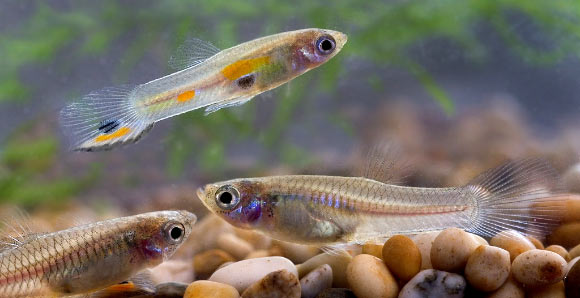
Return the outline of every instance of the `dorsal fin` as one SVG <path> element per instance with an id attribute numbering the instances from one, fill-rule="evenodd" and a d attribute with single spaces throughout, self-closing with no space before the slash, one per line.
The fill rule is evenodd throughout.
<path id="1" fill-rule="evenodd" d="M 12 207 L 0 212 L 0 252 L 15 248 L 37 237 L 43 233 L 36 231 L 31 228 L 31 220 L 26 212 L 16 207 Z"/>
<path id="2" fill-rule="evenodd" d="M 402 157 L 402 153 L 398 146 L 391 142 L 381 142 L 370 147 L 362 157 L 363 162 L 361 163 L 357 174 L 359 176 L 389 184 L 398 184 L 402 182 L 408 173 L 410 167 L 407 160 Z"/>
<path id="3" fill-rule="evenodd" d="M 185 41 L 183 45 L 179 46 L 174 55 L 170 58 L 169 63 L 170 67 L 176 70 L 180 70 L 188 68 L 199 64 L 211 57 L 220 52 L 221 50 L 210 43 L 196 38 L 190 38 Z"/>

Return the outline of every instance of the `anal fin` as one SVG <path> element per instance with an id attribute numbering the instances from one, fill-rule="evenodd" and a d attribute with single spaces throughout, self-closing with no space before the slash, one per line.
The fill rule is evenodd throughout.
<path id="1" fill-rule="evenodd" d="M 226 108 L 238 106 L 244 104 L 252 99 L 255 96 L 250 96 L 248 97 L 239 97 L 232 99 L 220 102 L 214 103 L 206 107 L 204 115 L 207 115 L 217 111 L 223 108 Z"/>

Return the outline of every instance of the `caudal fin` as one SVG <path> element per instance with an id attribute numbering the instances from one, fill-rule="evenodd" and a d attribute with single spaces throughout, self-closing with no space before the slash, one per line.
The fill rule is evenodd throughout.
<path id="1" fill-rule="evenodd" d="M 471 219 L 471 226 L 467 231 L 484 236 L 491 237 L 503 230 L 515 230 L 521 233 L 538 237 L 543 237 L 553 229 L 558 223 L 563 210 L 558 198 L 558 176 L 554 169 L 545 161 L 536 159 L 528 159 L 520 161 L 509 162 L 497 168 L 487 171 L 475 179 L 466 187 L 477 198 L 476 207 Z"/>
<path id="2" fill-rule="evenodd" d="M 65 134 L 69 137 L 72 144 L 72 149 L 76 151 L 89 151 L 106 150 L 121 145 L 135 142 L 153 127 L 153 123 L 137 113 L 129 99 L 135 86 L 123 86 L 119 87 L 111 87 L 93 92 L 70 104 L 61 111 L 61 124 Z"/>

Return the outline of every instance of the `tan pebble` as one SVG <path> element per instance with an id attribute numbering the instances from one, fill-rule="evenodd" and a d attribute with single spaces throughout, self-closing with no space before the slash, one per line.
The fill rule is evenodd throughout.
<path id="1" fill-rule="evenodd" d="M 530 289 L 527 294 L 527 298 L 566 298 L 564 285 L 564 281 L 560 281 L 560 282 L 543 287 Z"/>
<path id="2" fill-rule="evenodd" d="M 525 298 L 525 292 L 519 284 L 512 278 L 508 278 L 508 280 L 498 289 L 494 292 L 489 295 L 488 298 Z"/>
<path id="3" fill-rule="evenodd" d="M 562 246 L 566 248 L 571 248 L 576 246 L 580 244 L 580 222 L 574 222 L 572 223 L 567 223 L 560 226 L 554 230 L 552 234 L 548 238 L 548 243 L 553 244 L 557 244 Z"/>
<path id="4" fill-rule="evenodd" d="M 189 239 L 194 239 L 197 241 L 191 241 L 194 245 L 191 250 L 195 255 L 199 252 L 214 248 L 216 247 L 217 238 L 221 235 L 233 232 L 233 226 L 229 224 L 219 217 L 213 214 L 209 214 L 195 224 L 189 237 Z"/>
<path id="5" fill-rule="evenodd" d="M 312 298 L 316 297 L 319 293 L 328 288 L 332 288 L 332 268 L 327 264 L 318 267 L 300 279 L 301 289 L 301 298 Z"/>
<path id="6" fill-rule="evenodd" d="M 164 283 L 169 282 L 180 282 L 190 284 L 194 279 L 194 271 L 193 266 L 190 261 L 176 260 L 168 260 L 155 267 L 150 269 L 152 281 L 156 284 Z"/>
<path id="7" fill-rule="evenodd" d="M 251 244 L 233 234 L 224 234 L 219 236 L 216 243 L 218 247 L 227 252 L 237 259 L 242 259 L 254 250 Z"/>
<path id="8" fill-rule="evenodd" d="M 486 240 L 482 237 L 478 235 L 469 233 L 473 238 L 474 236 L 474 238 L 479 245 L 489 245 L 488 241 Z"/>
<path id="9" fill-rule="evenodd" d="M 361 254 L 353 258 L 353 259 L 348 266 L 346 273 L 349 285 L 357 297 L 362 298 L 376 298 L 381 297 L 385 298 L 397 296 L 399 289 L 396 281 L 382 260 L 373 256 L 365 254 Z"/>
<path id="10" fill-rule="evenodd" d="M 490 245 L 502 248 L 506 250 L 510 253 L 510 260 L 513 262 L 514 259 L 523 252 L 535 249 L 535 245 L 529 240 L 524 236 L 518 232 L 513 230 L 507 230 L 499 233 L 493 237 L 490 241 Z"/>
<path id="11" fill-rule="evenodd" d="M 233 287 L 229 285 L 210 281 L 195 281 L 188 286 L 183 297 L 186 298 L 238 298 L 239 294 L 237 290 Z"/>
<path id="12" fill-rule="evenodd" d="M 232 264 L 236 262 L 233 261 L 229 261 L 231 262 L 226 262 L 220 265 L 216 270 L 217 270 Z"/>
<path id="13" fill-rule="evenodd" d="M 419 234 L 413 237 L 413 240 L 419 249 L 422 258 L 421 265 L 421 270 L 427 269 L 431 269 L 433 268 L 431 263 L 430 254 L 431 249 L 433 242 L 440 232 L 437 231 L 435 232 L 431 232 Z"/>
<path id="14" fill-rule="evenodd" d="M 544 247 L 543 243 L 534 237 L 528 235 L 528 236 L 525 237 L 537 248 L 535 249 L 544 249 Z"/>
<path id="15" fill-rule="evenodd" d="M 246 298 L 300 298 L 301 292 L 300 284 L 295 274 L 285 270 L 278 270 L 280 271 L 271 272 L 260 280 L 250 286 L 242 293 L 241 297 Z"/>
<path id="16" fill-rule="evenodd" d="M 457 228 L 448 228 L 440 233 L 435 239 L 432 246 L 430 254 L 431 262 L 434 269 L 450 272 L 459 272 L 463 271 L 469 257 L 477 247 L 478 243 L 466 232 Z"/>
<path id="17" fill-rule="evenodd" d="M 546 246 L 545 250 L 554 252 L 558 254 L 566 260 L 566 262 L 569 262 L 571 259 L 571 257 L 567 250 L 563 247 L 559 245 L 551 245 L 547 247 Z"/>
<path id="18" fill-rule="evenodd" d="M 401 290 L 398 297 L 401 298 L 415 298 L 434 297 L 457 298 L 463 297 L 468 283 L 465 281 L 464 277 L 458 274 L 432 269 L 427 269 L 421 271 L 408 282 L 405 285 Z"/>
<path id="19" fill-rule="evenodd" d="M 569 250 L 569 254 L 572 260 L 573 259 L 577 257 L 580 256 L 580 244 L 576 246 Z"/>
<path id="20" fill-rule="evenodd" d="M 296 267 L 291 261 L 285 258 L 275 256 L 277 257 L 268 257 L 244 260 L 236 262 L 221 268 L 214 272 L 209 279 L 211 281 L 219 282 L 228 284 L 236 288 L 239 292 L 243 292 L 247 287 L 258 281 L 268 274 L 272 272 L 284 269 L 298 277 L 298 273 Z"/>
<path id="21" fill-rule="evenodd" d="M 333 255 L 322 253 L 310 259 L 303 263 L 296 266 L 299 274 L 300 279 L 305 276 L 305 275 L 321 265 L 328 264 L 332 268 L 333 276 L 333 287 L 338 288 L 349 288 L 348 282 L 346 276 L 346 268 L 353 258 L 349 254 L 343 253 L 337 255 Z"/>
<path id="22" fill-rule="evenodd" d="M 383 245 L 374 243 L 366 243 L 362 246 L 362 250 L 361 253 L 366 254 L 372 255 L 379 258 L 382 258 L 382 255 Z"/>
<path id="23" fill-rule="evenodd" d="M 271 256 L 269 250 L 265 250 L 262 249 L 258 250 L 253 251 L 247 255 L 244 259 L 249 259 L 265 257 Z"/>
<path id="24" fill-rule="evenodd" d="M 382 253 L 383 259 L 390 271 L 398 278 L 403 281 L 408 281 L 420 271 L 421 265 L 421 254 L 418 248 L 415 244 L 409 237 L 402 235 L 395 235 L 386 241 L 382 249 Z"/>
<path id="25" fill-rule="evenodd" d="M 271 238 L 261 233 L 257 232 L 253 230 L 241 229 L 235 229 L 235 234 L 240 238 L 246 241 L 252 245 L 256 249 L 267 249 L 271 247 L 272 242 Z"/>
<path id="26" fill-rule="evenodd" d="M 564 213 L 562 219 L 563 222 L 573 222 L 580 221 L 580 195 L 569 195 L 564 209 Z"/>
<path id="27" fill-rule="evenodd" d="M 502 248 L 485 245 L 480 245 L 471 255 L 468 260 L 465 270 L 465 276 L 468 282 L 475 288 L 482 291 L 488 292 L 496 290 L 506 281 L 509 276 L 510 270 L 510 256 L 508 252 Z"/>
<path id="28" fill-rule="evenodd" d="M 218 249 L 211 249 L 195 255 L 193 258 L 193 265 L 195 274 L 198 279 L 206 279 L 221 265 L 227 262 L 231 262 L 235 260 L 231 255 L 222 250 Z"/>
<path id="29" fill-rule="evenodd" d="M 283 256 L 291 260 L 296 264 L 300 264 L 313 257 L 320 253 L 320 249 L 316 246 L 296 244 L 287 242 L 279 241 L 275 241 L 276 245 L 280 247 L 282 252 Z"/>
<path id="30" fill-rule="evenodd" d="M 515 279 L 520 282 L 526 285 L 535 287 L 542 286 L 558 282 L 564 277 L 567 263 L 561 256 L 553 252 L 544 250 L 532 249 L 521 254 L 512 262 L 512 272 Z"/>

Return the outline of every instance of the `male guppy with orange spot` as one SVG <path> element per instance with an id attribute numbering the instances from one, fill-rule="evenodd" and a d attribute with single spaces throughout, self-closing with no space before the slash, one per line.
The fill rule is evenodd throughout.
<path id="1" fill-rule="evenodd" d="M 92 151 L 106 149 L 122 144 L 135 142 L 158 121 L 189 111 L 205 107 L 206 113 L 210 113 L 226 107 L 241 105 L 257 95 L 277 87 L 308 71 L 326 62 L 337 54 L 347 42 L 347 36 L 341 32 L 314 28 L 281 33 L 253 40 L 222 51 L 212 45 L 196 39 L 189 40 L 170 61 L 171 66 L 182 70 L 156 80 L 137 86 L 107 88 L 90 94 L 64 108 L 61 114 L 61 121 L 66 133 L 71 137 L 74 150 Z"/>
<path id="2" fill-rule="evenodd" d="M 190 234 L 192 226 L 196 220 L 196 216 L 186 211 L 158 211 L 93 223 L 51 233 L 26 235 L 13 243 L 0 253 L 0 297 L 40 297 L 87 293 L 124 281 L 143 269 L 155 266 L 168 259 Z"/>

